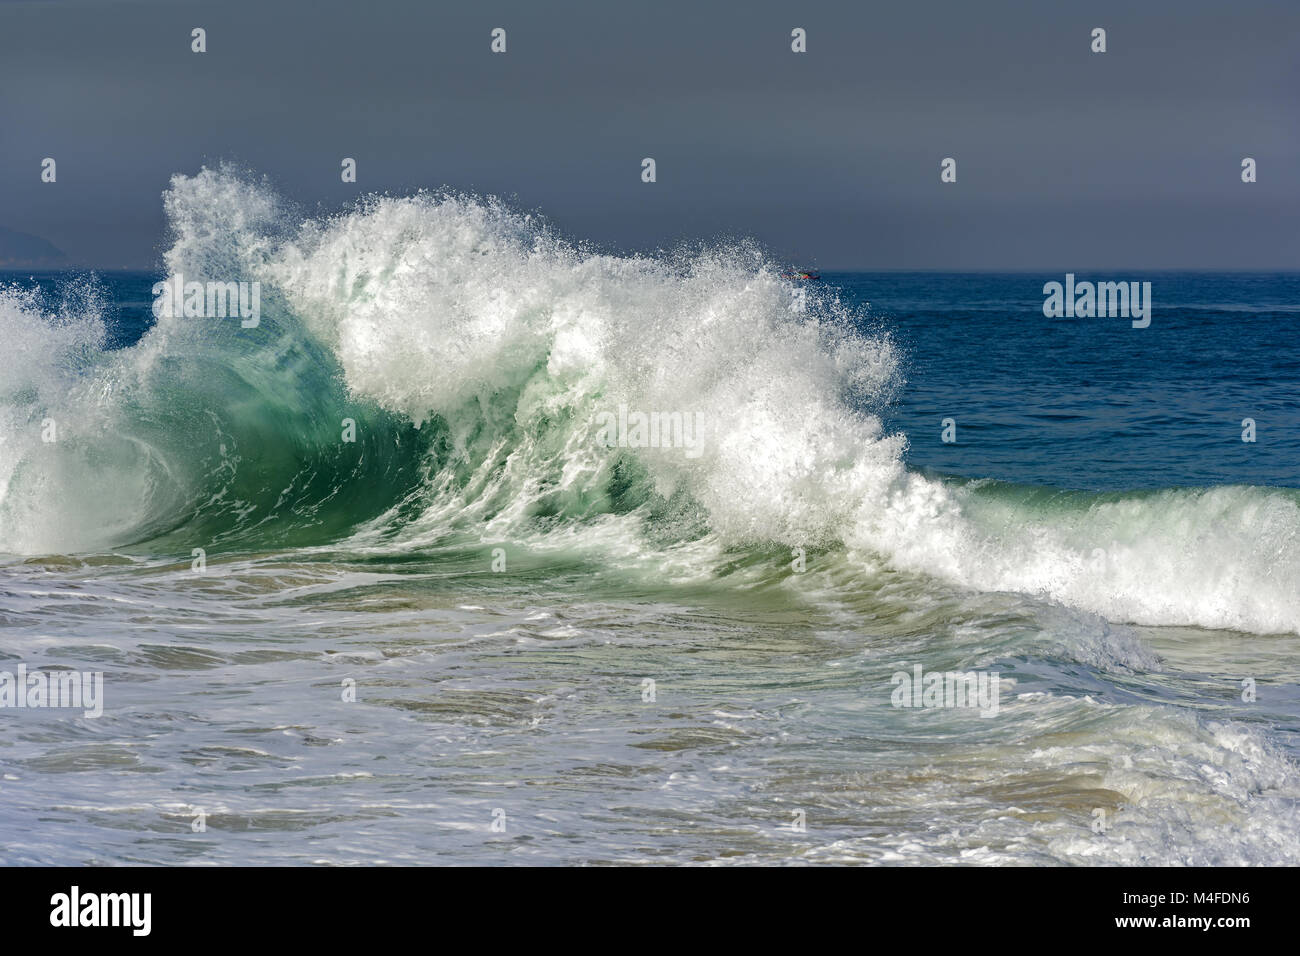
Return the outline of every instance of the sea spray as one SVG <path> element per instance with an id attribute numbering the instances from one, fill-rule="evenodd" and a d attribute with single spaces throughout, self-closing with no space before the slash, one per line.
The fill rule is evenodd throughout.
<path id="1" fill-rule="evenodd" d="M 906 440 L 880 419 L 903 381 L 898 351 L 875 319 L 819 291 L 800 313 L 790 311 L 790 283 L 762 252 L 744 244 L 701 247 L 655 258 L 601 255 L 563 241 L 538 220 L 490 199 L 447 193 L 372 198 L 333 218 L 295 220 L 268 187 L 224 168 L 175 178 L 165 200 L 175 239 L 165 258 L 168 273 L 194 281 L 260 282 L 262 321 L 255 337 L 231 323 L 198 323 L 166 316 L 130 350 L 98 352 L 79 364 L 6 370 L 0 550 L 26 553 L 121 546 L 175 550 L 339 541 L 356 532 L 399 552 L 451 532 L 508 538 L 564 534 L 617 520 L 633 552 L 707 537 L 722 547 L 832 548 L 965 589 L 1026 593 L 1132 623 L 1197 625 L 1267 632 L 1300 630 L 1300 504 L 1292 491 L 1243 487 L 1062 499 L 1052 508 L 1029 507 L 1011 489 L 927 478 L 905 466 Z M 694 456 L 599 439 L 599 412 L 620 408 L 699 412 Z M 11 295 L 0 304 L 23 334 L 55 346 L 66 333 Z M 32 444 L 30 426 L 54 418 L 68 438 L 49 454 Z M 356 442 L 339 440 L 344 420 L 354 421 Z"/>

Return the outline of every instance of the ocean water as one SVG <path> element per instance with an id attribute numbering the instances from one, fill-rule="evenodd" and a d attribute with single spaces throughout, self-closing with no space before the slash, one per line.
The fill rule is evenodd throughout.
<path id="1" fill-rule="evenodd" d="M 454 863 L 1293 864 L 1300 862 L 1300 402 L 1300 275 L 1086 274 L 1079 279 L 1151 281 L 1153 320 L 1044 318 L 1042 285 L 1066 273 L 989 275 L 830 273 L 802 283 L 755 246 L 703 244 L 641 257 L 618 256 L 554 234 L 538 218 L 471 195 L 378 196 L 336 216 L 309 216 L 251 178 L 216 169 L 174 179 L 165 201 L 173 233 L 158 274 L 6 274 L 0 298 L 0 667 L 103 672 L 103 716 L 56 708 L 0 709 L 0 864 Z M 259 282 L 260 320 L 152 317 L 152 283 L 180 274 L 188 281 Z M 996 673 L 997 709 L 895 706 L 895 673 Z M 692 441 L 609 444 L 600 424 L 621 411 L 680 414 Z"/>

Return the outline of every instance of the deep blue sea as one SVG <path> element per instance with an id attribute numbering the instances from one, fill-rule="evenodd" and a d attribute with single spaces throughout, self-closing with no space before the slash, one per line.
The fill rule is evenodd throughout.
<path id="1" fill-rule="evenodd" d="M 175 238 L 156 273 L 5 274 L 0 297 L 0 864 L 437 863 L 1292 864 L 1300 863 L 1300 275 L 1077 272 L 1077 280 L 1151 282 L 1152 319 L 1044 317 L 1044 285 L 1066 274 L 828 273 L 803 281 L 743 243 L 647 257 L 593 252 L 494 202 L 462 196 L 379 197 L 329 219 L 295 221 L 263 185 L 207 169 L 168 191 Z M 156 281 L 258 284 L 257 318 L 152 315 Z M 6 704 L 6 672 L 102 674 L 102 714 L 66 706 Z"/>
<path id="2" fill-rule="evenodd" d="M 1063 280 L 1064 270 L 1054 274 L 827 274 L 823 278 L 883 314 L 906 353 L 907 384 L 889 421 L 908 435 L 913 464 L 956 474 L 1079 489 L 1112 490 L 1237 483 L 1297 487 L 1300 473 L 1300 274 L 1078 273 L 1079 281 L 1151 281 L 1154 306 L 1150 327 L 1137 330 L 1124 318 L 1043 318 L 1044 283 Z M 942 443 L 940 421 L 947 416 L 957 420 L 957 443 Z M 1242 419 L 1256 421 L 1256 442 L 1242 442 Z"/>

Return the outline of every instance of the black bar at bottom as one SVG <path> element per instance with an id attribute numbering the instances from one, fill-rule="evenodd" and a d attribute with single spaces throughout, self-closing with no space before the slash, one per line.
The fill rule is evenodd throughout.
<path id="1" fill-rule="evenodd" d="M 1036 941 L 1040 944 L 1129 938 L 1152 941 L 1198 937 L 1224 946 L 1249 939 L 1258 929 L 1274 934 L 1297 925 L 1290 892 L 1295 872 L 1283 869 L 971 869 L 786 869 L 763 872 L 668 872 L 663 868 L 596 870 L 353 868 L 242 868 L 0 869 L 0 895 L 7 943 L 31 939 L 54 942 L 75 932 L 79 941 L 245 943 L 391 944 L 431 928 L 463 927 L 469 938 L 495 942 L 514 933 L 558 942 L 554 930 L 572 934 L 609 927 L 642 939 L 681 942 L 712 938 L 730 941 L 813 925 L 867 941 L 902 937 L 948 946 L 968 939 Z"/>

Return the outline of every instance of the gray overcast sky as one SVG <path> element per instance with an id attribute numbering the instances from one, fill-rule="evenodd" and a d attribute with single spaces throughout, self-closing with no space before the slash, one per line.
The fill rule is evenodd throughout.
<path id="1" fill-rule="evenodd" d="M 839 2 L 639 2 L 343 0 L 0 0 L 0 226 L 49 239 L 79 264 L 102 268 L 155 266 L 166 237 L 160 195 L 170 176 L 229 159 L 267 175 L 282 192 L 310 208 L 339 208 L 361 192 L 444 186 L 498 194 L 546 215 L 564 234 L 619 250 L 644 250 L 690 238 L 754 236 L 779 255 L 821 268 L 894 269 L 1300 268 L 1300 1 L 1254 0 Z M 941 184 L 938 163 L 948 155 L 958 160 L 958 183 Z M 1258 160 L 1259 182 L 1242 184 L 1239 165 L 1245 155 Z M 339 181 L 343 156 L 358 159 L 358 185 Z M 190 53 L 190 29 L 207 29 L 208 53 Z M 58 183 L 40 183 L 40 160 L 58 161 Z M 1108 53 L 1090 53 L 1090 31 L 1107 29 Z M 791 53 L 790 30 L 807 29 L 808 53 Z M 655 157 L 659 182 L 642 184 L 640 160 Z M 508 53 L 490 53 L 490 30 L 508 32 Z"/>

